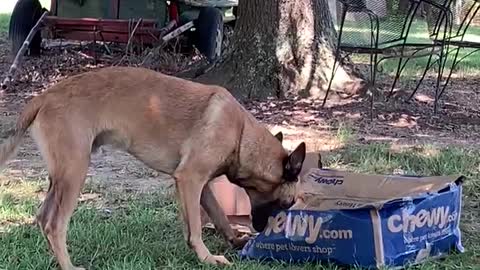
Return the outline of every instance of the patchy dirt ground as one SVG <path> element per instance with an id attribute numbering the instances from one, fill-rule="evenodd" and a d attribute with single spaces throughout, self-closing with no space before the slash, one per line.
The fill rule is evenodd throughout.
<path id="1" fill-rule="evenodd" d="M 80 53 L 75 45 L 70 49 L 54 48 L 38 58 L 27 58 L 23 65 L 16 82 L 6 91 L 1 94 L 0 107 L 0 138 L 6 137 L 8 132 L 14 125 L 17 116 L 26 101 L 52 84 L 69 75 L 101 67 L 103 62 L 109 63 L 119 59 L 99 59 L 96 66 L 94 60 L 86 54 Z M 118 190 L 136 192 L 147 192 L 159 188 L 168 187 L 173 183 L 169 176 L 155 172 L 127 154 L 106 147 L 93 156 L 87 179 L 88 184 L 114 191 Z M 37 147 L 28 135 L 17 156 L 9 162 L 1 181 L 30 178 L 47 178 L 47 172 Z M 0 37 L 0 73 L 5 74 L 12 62 L 12 58 L 9 53 L 9 46 L 4 37 Z"/>
<path id="2" fill-rule="evenodd" d="M 253 102 L 246 105 L 252 113 L 274 131 L 283 130 L 286 136 L 286 147 L 292 147 L 301 140 L 307 141 L 310 150 L 330 151 L 339 146 L 337 132 L 340 125 L 349 127 L 358 143 L 367 143 L 371 141 L 383 141 L 402 146 L 426 143 L 434 143 L 446 145 L 456 144 L 471 147 L 477 147 L 480 137 L 480 114 L 479 107 L 480 97 L 475 88 L 480 78 L 454 78 L 442 100 L 440 112 L 433 116 L 433 87 L 434 78 L 425 81 L 414 101 L 408 104 L 402 101 L 410 93 L 404 89 L 411 89 L 415 82 L 403 80 L 396 97 L 388 103 L 381 97 L 376 97 L 373 121 L 370 120 L 369 103 L 362 99 L 345 101 L 340 100 L 327 102 L 328 108 L 320 109 L 320 101 L 304 99 L 300 100 L 290 99 L 265 102 Z M 28 99 L 65 77 L 92 69 L 119 63 L 123 56 L 111 47 L 112 54 L 98 54 L 96 59 L 88 46 L 50 44 L 51 48 L 45 51 L 41 57 L 26 59 L 14 85 L 7 91 L 2 93 L 0 103 L 0 137 L 5 137 L 7 130 L 12 127 L 18 113 Z M 169 177 L 150 170 L 127 154 L 107 148 L 93 156 L 88 180 L 94 184 L 111 189 L 129 190 L 133 192 L 143 192 L 172 185 L 172 181 Z M 28 137 L 20 151 L 18 156 L 9 163 L 5 176 L 15 178 L 48 177 L 36 146 Z M 122 59 L 123 64 L 142 64 L 172 74 L 188 65 L 187 59 L 170 59 L 166 57 L 154 58 L 145 54 L 139 59 Z M 0 74 L 5 74 L 13 59 L 9 54 L 9 47 L 5 37 L 0 37 Z M 385 77 L 378 80 L 381 88 L 387 88 L 391 78 Z"/>

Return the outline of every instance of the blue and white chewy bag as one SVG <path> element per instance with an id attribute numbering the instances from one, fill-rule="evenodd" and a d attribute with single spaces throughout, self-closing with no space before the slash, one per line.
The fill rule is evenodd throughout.
<path id="1" fill-rule="evenodd" d="M 300 182 L 301 198 L 290 210 L 276 212 L 270 217 L 266 229 L 249 242 L 240 253 L 241 258 L 260 260 L 278 260 L 290 262 L 317 261 L 375 269 L 385 267 L 401 268 L 408 265 L 421 263 L 427 260 L 444 256 L 452 251 L 463 252 L 459 223 L 461 211 L 462 182 L 464 177 L 426 177 L 371 175 L 357 174 L 331 170 L 312 169 Z"/>

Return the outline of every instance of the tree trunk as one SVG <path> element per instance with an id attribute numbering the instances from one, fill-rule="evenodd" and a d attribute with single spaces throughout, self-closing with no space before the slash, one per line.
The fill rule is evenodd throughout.
<path id="1" fill-rule="evenodd" d="M 409 8 L 410 4 L 410 0 L 399 0 L 399 7 L 398 9 L 401 14 L 406 14 Z"/>
<path id="2" fill-rule="evenodd" d="M 214 69 L 200 77 L 199 81 L 218 84 L 228 88 L 238 99 L 262 99 L 273 96 L 280 97 L 299 94 L 303 96 L 324 97 L 333 66 L 336 41 L 336 34 L 327 1 L 331 1 L 335 5 L 336 1 L 332 0 L 239 0 L 238 19 L 232 43 L 234 47 L 230 57 Z M 347 62 L 338 67 L 331 87 L 332 91 L 348 94 L 358 94 L 364 90 L 366 85 L 364 81 L 357 72 L 353 70 L 351 63 Z"/>
<path id="3" fill-rule="evenodd" d="M 459 25 L 460 24 L 461 24 L 463 12 L 462 8 L 464 7 L 464 4 L 462 0 L 456 0 L 454 4 L 454 10 L 453 14 L 455 19 L 455 24 Z"/>

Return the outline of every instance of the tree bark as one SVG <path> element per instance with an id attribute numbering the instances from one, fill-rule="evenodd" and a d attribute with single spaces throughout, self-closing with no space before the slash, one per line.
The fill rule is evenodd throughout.
<path id="1" fill-rule="evenodd" d="M 410 5 L 410 1 L 408 0 L 399 0 L 399 5 L 398 9 L 401 14 L 406 14 L 408 10 Z"/>
<path id="2" fill-rule="evenodd" d="M 239 99 L 264 99 L 271 96 L 280 97 L 291 95 L 309 96 L 323 98 L 332 72 L 336 42 L 336 34 L 327 1 L 333 0 L 240 0 L 238 8 L 238 18 L 233 39 L 233 50 L 226 60 L 209 72 L 201 76 L 198 80 L 207 83 L 219 84 L 227 88 Z M 339 63 L 331 89 L 332 91 L 350 95 L 362 93 L 366 88 L 366 83 L 350 62 Z"/>

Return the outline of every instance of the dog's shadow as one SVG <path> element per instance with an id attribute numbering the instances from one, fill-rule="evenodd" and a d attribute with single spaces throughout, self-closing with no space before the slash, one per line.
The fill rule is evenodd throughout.
<path id="1" fill-rule="evenodd" d="M 73 216 L 69 227 L 67 244 L 74 264 L 89 269 L 159 269 L 172 268 L 197 269 L 205 267 L 198 263 L 195 255 L 186 245 L 182 232 L 183 224 L 179 218 L 177 206 L 174 200 L 170 196 L 154 195 L 148 195 L 136 200 L 115 201 L 111 208 L 97 202 L 87 202 L 79 204 Z M 0 269 L 58 269 L 57 263 L 48 249 L 48 245 L 39 228 L 31 222 L 17 222 L 8 223 L 0 218 Z M 228 247 L 218 235 L 205 230 L 203 234 L 205 243 L 213 254 L 224 254 L 231 259 L 235 252 Z M 30 221 L 38 208 L 38 204 L 29 203 L 27 211 L 30 215 Z M 18 206 L 26 202 L 15 200 Z M 0 209 L 5 208 L 0 199 Z"/>
<path id="2" fill-rule="evenodd" d="M 110 202 L 102 203 L 91 201 L 80 203 L 72 218 L 68 232 L 68 247 L 74 264 L 91 270 L 98 269 L 222 269 L 222 267 L 200 264 L 194 254 L 186 245 L 182 232 L 183 224 L 179 218 L 177 205 L 171 196 L 159 195 L 148 195 L 138 199 L 115 199 Z M 0 268 L 11 269 L 59 269 L 57 263 L 48 249 L 48 245 L 40 230 L 32 223 L 0 224 Z M 318 269 L 318 267 L 327 267 L 322 269 L 345 269 L 343 268 L 329 268 L 325 265 L 313 264 L 301 264 L 291 265 L 287 263 L 271 261 L 240 261 L 237 250 L 231 249 L 223 240 L 219 234 L 209 229 L 205 229 L 203 235 L 204 242 L 213 254 L 225 255 L 234 265 L 231 269 Z M 38 208 L 38 204 L 28 203 L 27 210 L 32 216 Z M 20 200 L 15 200 L 18 205 L 25 203 Z M 112 209 L 108 205 L 116 205 Z M 0 210 L 2 205 L 0 199 Z"/>

